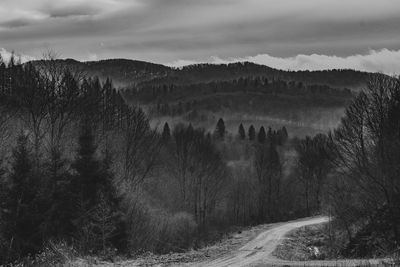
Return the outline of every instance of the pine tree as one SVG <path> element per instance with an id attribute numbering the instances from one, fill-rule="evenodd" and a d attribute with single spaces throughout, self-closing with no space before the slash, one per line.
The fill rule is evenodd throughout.
<path id="1" fill-rule="evenodd" d="M 25 135 L 21 134 L 18 138 L 16 147 L 13 152 L 12 172 L 8 180 L 8 184 L 6 192 L 5 202 L 1 203 L 3 231 L 4 236 L 9 243 L 10 255 L 10 259 L 26 255 L 28 253 L 33 253 L 40 249 L 42 242 L 42 233 L 40 227 L 44 214 L 40 214 L 38 208 L 37 195 L 41 188 L 40 181 L 34 174 L 33 169 L 33 165 L 31 161 L 32 156 L 28 150 L 27 139 Z"/>
<path id="2" fill-rule="evenodd" d="M 226 132 L 224 120 L 221 118 L 220 118 L 217 123 L 215 131 L 215 136 L 220 139 L 223 139 L 225 135 L 225 131 Z"/>
<path id="3" fill-rule="evenodd" d="M 45 230 L 50 236 L 59 238 L 65 237 L 73 230 L 71 220 L 73 212 L 73 208 L 72 201 L 73 197 L 70 186 L 70 175 L 67 171 L 65 161 L 62 159 L 60 150 L 52 149 L 49 161 L 46 165 L 48 177 L 46 191 L 46 196 L 51 199 L 43 200 L 47 204 L 45 220 Z"/>
<path id="4" fill-rule="evenodd" d="M 73 188 L 77 195 L 80 200 L 84 202 L 91 202 L 93 205 L 96 201 L 96 195 L 99 189 L 100 185 L 104 183 L 104 178 L 101 174 L 101 163 L 96 157 L 96 149 L 97 149 L 92 131 L 91 126 L 87 124 L 81 126 L 81 133 L 79 137 L 79 146 L 75 160 L 72 166 L 76 173 L 72 184 Z"/>
<path id="5" fill-rule="evenodd" d="M 265 143 L 266 137 L 266 135 L 265 128 L 262 126 L 259 131 L 258 136 L 258 142 L 261 143 Z"/>
<path id="6" fill-rule="evenodd" d="M 285 143 L 288 139 L 288 134 L 287 130 L 285 126 L 282 127 L 282 131 L 283 143 Z"/>
<path id="7" fill-rule="evenodd" d="M 170 128 L 167 122 L 164 125 L 163 131 L 162 134 L 162 139 L 165 143 L 169 141 L 171 137 Z"/>
<path id="8" fill-rule="evenodd" d="M 239 127 L 238 134 L 239 134 L 239 138 L 242 140 L 244 140 L 246 137 L 245 129 L 244 128 L 242 122 Z"/>
<path id="9" fill-rule="evenodd" d="M 73 215 L 77 238 L 83 251 L 93 250 L 97 251 L 104 250 L 105 246 L 111 244 L 119 248 L 123 248 L 125 227 L 119 205 L 121 201 L 116 191 L 110 170 L 111 160 L 111 156 L 107 150 L 104 160 L 98 159 L 96 155 L 96 147 L 94 137 L 90 126 L 86 124 L 82 126 L 82 130 L 79 139 L 79 145 L 78 152 L 73 167 L 77 171 L 72 184 L 76 197 L 77 212 Z"/>
<path id="10" fill-rule="evenodd" d="M 249 128 L 248 132 L 249 140 L 251 141 L 255 140 L 255 135 L 256 135 L 254 126 L 252 124 Z"/>
<path id="11" fill-rule="evenodd" d="M 267 134 L 267 138 L 270 144 L 274 143 L 275 136 L 274 138 L 273 132 L 271 127 L 269 127 L 268 130 Z"/>

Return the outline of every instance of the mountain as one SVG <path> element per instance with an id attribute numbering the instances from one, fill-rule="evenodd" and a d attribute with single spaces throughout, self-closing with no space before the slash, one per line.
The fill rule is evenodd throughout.
<path id="1" fill-rule="evenodd" d="M 292 136 L 299 136 L 310 135 L 336 127 L 346 107 L 357 93 L 365 87 L 371 73 L 349 70 L 303 71 L 285 71 L 247 62 L 215 65 L 211 64 L 202 64 L 192 65 L 181 68 L 173 68 L 159 64 L 123 59 L 115 59 L 85 62 L 81 62 L 71 59 L 55 61 L 58 65 L 85 74 L 89 77 L 97 76 L 103 82 L 108 78 L 112 79 L 114 86 L 120 89 L 128 103 L 139 105 L 146 110 L 152 120 L 153 126 L 158 126 L 167 121 L 172 125 L 179 122 L 188 122 L 212 131 L 219 117 L 224 118 L 228 131 L 236 133 L 238 124 L 243 123 L 246 128 L 252 125 L 256 127 L 265 126 L 279 127 L 286 126 Z M 43 61 L 34 61 L 35 66 L 40 67 L 46 66 Z"/>
<path id="2" fill-rule="evenodd" d="M 132 86 L 134 86 L 139 83 L 157 78 L 160 78 L 165 76 L 172 72 L 171 68 L 159 64 L 155 64 L 142 61 L 129 60 L 125 59 L 114 59 L 95 61 L 82 62 L 72 59 L 67 59 L 63 60 L 56 60 L 56 64 L 65 68 L 75 71 L 83 72 L 86 76 L 93 77 L 98 77 L 102 82 L 109 78 L 113 81 L 114 86 L 121 88 Z M 35 66 L 40 67 L 44 66 L 44 61 L 31 61 Z"/>
<path id="3" fill-rule="evenodd" d="M 140 87 L 152 84 L 175 84 L 179 85 L 204 83 L 216 81 L 229 81 L 246 77 L 265 77 L 271 80 L 275 79 L 300 82 L 307 84 L 327 85 L 334 88 L 348 88 L 352 90 L 357 91 L 364 87 L 369 77 L 370 73 L 351 70 L 298 71 L 287 71 L 271 68 L 267 66 L 246 62 L 226 64 L 203 64 L 191 65 L 180 68 L 172 68 L 167 66 L 141 61 L 122 59 L 114 59 L 95 61 L 82 62 L 72 59 L 56 60 L 57 64 L 63 65 L 72 69 L 85 72 L 89 77 L 98 76 L 102 81 L 108 77 L 112 79 L 115 86 L 119 88 L 134 87 Z M 44 61 L 32 61 L 37 66 L 41 66 Z"/>
<path id="4" fill-rule="evenodd" d="M 153 80 L 147 82 L 154 84 L 156 83 L 161 84 L 171 83 L 172 84 L 192 84 L 216 81 L 227 81 L 237 79 L 243 77 L 265 77 L 271 80 L 273 79 L 302 82 L 308 84 L 312 84 L 327 85 L 334 88 L 348 88 L 357 91 L 364 87 L 369 77 L 370 73 L 351 70 L 335 70 L 313 71 L 284 71 L 248 62 L 241 62 L 237 63 L 216 65 L 214 64 L 205 64 L 191 65 L 178 69 L 174 69 L 168 76 L 158 77 Z"/>
<path id="5" fill-rule="evenodd" d="M 280 127 L 286 126 L 294 136 L 301 136 L 315 134 L 336 127 L 342 115 L 345 108 L 355 95 L 350 89 L 340 89 L 318 84 L 310 85 L 300 82 L 280 80 L 276 78 L 271 80 L 265 77 L 255 76 L 226 81 L 216 81 L 192 84 L 149 84 L 137 90 L 129 89 L 123 91 L 125 98 L 129 103 L 146 108 L 148 114 L 157 122 L 153 125 L 161 124 L 167 121 L 171 124 L 178 122 L 185 121 L 212 131 L 218 118 L 224 118 L 228 130 L 232 133 L 237 132 L 237 127 L 242 122 L 246 128 L 252 124 L 257 127 L 266 126 Z"/>

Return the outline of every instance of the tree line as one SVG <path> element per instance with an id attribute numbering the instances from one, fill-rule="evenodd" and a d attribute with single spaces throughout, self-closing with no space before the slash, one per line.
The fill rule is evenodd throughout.
<path id="1" fill-rule="evenodd" d="M 52 59 L 45 60 L 45 68 L 35 68 L 31 63 L 21 64 L 13 58 L 8 62 L 0 61 L 1 124 L 1 187 L 0 194 L 1 216 L 0 231 L 0 248 L 1 262 L 6 263 L 40 251 L 49 240 L 65 240 L 70 244 L 74 244 L 84 253 L 103 251 L 112 246 L 123 251 L 127 249 L 130 229 L 127 216 L 129 206 L 120 189 L 120 184 L 133 184 L 140 181 L 152 164 L 152 154 L 156 153 L 158 145 L 157 133 L 151 130 L 145 115 L 140 109 L 127 106 L 121 95 L 114 89 L 110 80 L 102 83 L 96 78 L 87 78 L 81 73 L 73 72 L 61 66 Z M 141 159 L 138 167 L 132 164 L 132 157 L 141 153 L 148 156 Z M 113 170 L 114 161 L 122 162 L 122 158 L 124 163 L 120 173 L 116 174 Z M 118 146 L 133 150 L 122 153 L 114 153 Z M 111 142 L 115 137 L 119 142 Z"/>
<path id="2" fill-rule="evenodd" d="M 155 85 L 149 85 L 142 88 L 134 88 L 124 90 L 124 95 L 129 101 L 149 104 L 153 104 L 151 110 L 151 114 L 160 115 L 179 116 L 197 108 L 199 103 L 195 100 L 183 101 L 179 99 L 199 97 L 207 95 L 243 93 L 258 93 L 275 96 L 292 96 L 321 97 L 332 97 L 348 99 L 354 96 L 349 89 L 338 89 L 323 85 L 304 84 L 302 82 L 288 81 L 278 79 L 270 79 L 260 76 L 255 77 L 251 76 L 249 77 L 243 77 L 229 81 L 217 81 L 205 83 L 182 85 L 169 84 Z"/>
<path id="3" fill-rule="evenodd" d="M 307 215 L 316 210 L 322 210 L 334 217 L 332 224 L 333 229 L 329 232 L 332 249 L 341 256 L 362 257 L 370 257 L 378 255 L 382 257 L 395 254 L 399 247 L 400 204 L 399 177 L 399 132 L 400 82 L 398 78 L 380 75 L 371 77 L 367 88 L 356 97 L 349 106 L 338 128 L 327 134 L 321 134 L 296 141 L 298 174 L 303 184 Z"/>

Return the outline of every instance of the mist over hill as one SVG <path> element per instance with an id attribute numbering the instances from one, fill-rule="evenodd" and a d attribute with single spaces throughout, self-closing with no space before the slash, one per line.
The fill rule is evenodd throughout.
<path id="1" fill-rule="evenodd" d="M 369 77 L 374 74 L 352 70 L 298 71 L 284 71 L 253 63 L 245 62 L 226 64 L 203 64 L 191 65 L 180 68 L 175 68 L 147 62 L 123 59 L 113 59 L 97 61 L 82 62 L 71 59 L 55 60 L 61 66 L 83 74 L 88 77 L 98 77 L 101 82 L 105 82 L 108 78 L 112 80 L 114 86 L 122 92 L 126 101 L 131 104 L 141 106 L 151 118 L 154 125 L 165 123 L 190 122 L 197 126 L 212 130 L 219 117 L 224 117 L 230 132 L 235 135 L 237 128 L 237 124 L 241 122 L 247 127 L 253 124 L 257 126 L 287 126 L 295 137 L 330 130 L 338 124 L 345 108 L 356 93 L 365 88 Z M 45 67 L 44 61 L 33 61 L 35 67 Z"/>
<path id="2" fill-rule="evenodd" d="M 237 79 L 241 77 L 249 77 L 262 76 L 272 79 L 276 79 L 301 82 L 308 84 L 312 84 L 327 85 L 334 88 L 347 88 L 357 91 L 364 87 L 370 73 L 347 69 L 341 70 L 305 71 L 288 71 L 280 70 L 248 62 L 242 62 L 227 64 L 202 64 L 190 65 L 180 68 L 174 68 L 158 64 L 148 62 L 124 59 L 110 59 L 106 60 L 82 62 L 72 59 L 56 60 L 61 65 L 66 66 L 74 70 L 84 71 L 90 76 L 98 76 L 102 81 L 108 77 L 112 79 L 115 85 L 120 88 L 153 84 L 163 84 L 167 83 L 178 84 L 192 84 L 216 81 L 227 81 Z M 43 64 L 43 61 L 31 61 L 34 65 L 39 66 Z"/>

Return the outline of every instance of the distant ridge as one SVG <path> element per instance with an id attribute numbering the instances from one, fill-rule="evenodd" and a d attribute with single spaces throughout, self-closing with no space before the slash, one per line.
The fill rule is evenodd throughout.
<path id="1" fill-rule="evenodd" d="M 340 70 L 304 71 L 287 71 L 275 69 L 267 66 L 248 62 L 242 62 L 226 64 L 198 64 L 185 66 L 181 68 L 174 68 L 159 64 L 142 61 L 123 59 L 111 59 L 96 61 L 90 61 L 82 62 L 72 59 L 61 59 L 56 61 L 74 70 L 84 71 L 89 77 L 98 76 L 100 80 L 104 80 L 108 77 L 112 79 L 116 87 L 121 88 L 139 87 L 151 84 L 174 84 L 181 85 L 202 83 L 216 81 L 228 81 L 244 77 L 254 77 L 261 76 L 270 79 L 278 79 L 286 81 L 291 81 L 302 82 L 306 84 L 312 84 L 325 85 L 335 88 L 347 88 L 357 92 L 364 87 L 371 73 L 352 70 L 348 69 Z M 44 61 L 32 61 L 33 64 L 39 66 Z"/>

